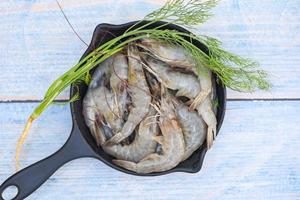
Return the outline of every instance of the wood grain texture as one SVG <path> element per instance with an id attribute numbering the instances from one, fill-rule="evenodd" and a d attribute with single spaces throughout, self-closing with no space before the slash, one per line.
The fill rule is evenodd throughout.
<path id="1" fill-rule="evenodd" d="M 86 48 L 76 37 L 61 14 L 54 0 L 42 0 L 21 1 L 0 1 L 0 70 L 0 100 L 4 101 L 19 100 L 40 100 L 51 82 L 57 77 L 77 62 Z M 253 58 L 259 61 L 264 69 L 270 73 L 270 79 L 275 87 L 269 92 L 257 92 L 252 94 L 240 93 L 229 91 L 229 98 L 239 99 L 260 98 L 277 99 L 285 98 L 300 99 L 300 92 L 300 36 L 300 2 L 291 0 L 266 0 L 262 1 L 256 0 L 223 0 L 213 11 L 216 15 L 205 24 L 194 31 L 199 33 L 206 34 L 219 38 L 227 49 L 241 55 Z M 117 0 L 113 3 L 103 0 L 91 0 L 87 1 L 79 0 L 60 0 L 61 4 L 72 24 L 85 41 L 89 43 L 93 30 L 97 24 L 106 22 L 118 24 L 142 18 L 145 14 L 163 4 L 164 0 Z M 63 99 L 68 98 L 68 90 L 58 98 Z"/>
<path id="2" fill-rule="evenodd" d="M 192 32 L 218 37 L 227 49 L 241 55 L 257 59 L 265 70 L 271 74 L 270 78 L 274 86 L 270 92 L 258 92 L 251 94 L 229 91 L 228 99 L 244 99 L 248 101 L 229 101 L 223 126 L 215 144 L 206 156 L 202 171 L 196 174 L 177 173 L 159 177 L 144 178 L 127 175 L 112 169 L 97 160 L 89 159 L 80 159 L 67 164 L 58 171 L 39 189 L 28 200 L 65 199 L 180 199 L 220 199 L 224 200 L 239 199 L 300 199 L 300 159 L 297 152 L 300 145 L 300 92 L 300 0 L 223 0 L 213 11 L 216 16 Z M 86 46 L 78 40 L 66 22 L 54 0 L 12 0 L 8 1 L 0 1 L 0 184 L 14 172 L 14 162 L 15 146 L 26 119 L 38 103 L 26 102 L 29 100 L 41 100 L 50 83 L 58 76 L 78 62 Z M 166 0 L 115 0 L 112 4 L 105 0 L 59 0 L 66 14 L 76 30 L 86 42 L 89 42 L 96 25 L 103 22 L 118 24 L 142 18 L 147 13 L 163 4 Z M 22 166 L 27 166 L 53 153 L 63 145 L 69 135 L 72 123 L 69 106 L 51 106 L 34 124 L 23 150 L 22 157 Z M 67 89 L 58 99 L 68 99 Z M 278 99 L 275 101 L 250 101 L 254 98 L 271 100 Z M 278 101 L 279 99 L 296 99 L 288 101 Z M 24 101 L 24 103 L 14 103 L 8 101 Z"/>
<path id="3" fill-rule="evenodd" d="M 177 173 L 159 177 L 137 177 L 121 173 L 112 169 L 99 161 L 91 159 L 80 159 L 67 164 L 53 175 L 41 188 L 27 199 L 33 200 L 60 199 L 174 199 L 220 199 L 224 200 L 239 199 L 300 199 L 300 158 L 297 152 L 300 145 L 300 119 L 298 115 L 300 108 L 298 101 L 231 101 L 229 103 L 223 126 L 219 135 L 213 147 L 206 156 L 203 167 L 200 173 L 194 174 Z M 28 165 L 56 151 L 67 138 L 71 128 L 71 119 L 68 106 L 52 106 L 34 125 L 22 155 L 22 166 Z M 17 138 L 23 127 L 24 119 L 36 104 L 32 103 L 6 103 L 0 105 L 0 182 L 2 182 L 14 172 L 14 163 L 13 159 Z"/>

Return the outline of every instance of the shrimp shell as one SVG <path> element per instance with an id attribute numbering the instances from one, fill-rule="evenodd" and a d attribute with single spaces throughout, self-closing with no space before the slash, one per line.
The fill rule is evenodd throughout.
<path id="1" fill-rule="evenodd" d="M 104 145 L 102 147 L 104 151 L 118 159 L 120 159 L 134 162 L 138 162 L 146 156 L 152 153 L 154 153 L 157 145 L 157 143 L 154 139 L 154 138 L 158 133 L 158 125 L 154 116 L 156 113 L 153 108 L 151 110 L 146 118 L 142 120 L 136 132 L 136 135 L 132 143 L 128 145 L 124 145 L 118 144 L 110 146 Z"/>
<path id="2" fill-rule="evenodd" d="M 124 90 L 124 85 L 128 78 L 128 64 L 126 56 L 120 53 L 115 55 L 114 55 L 111 62 L 111 70 L 110 85 L 113 91 L 118 92 L 120 92 Z"/>
<path id="3" fill-rule="evenodd" d="M 140 43 L 136 44 L 140 47 L 149 52 L 156 58 L 172 66 L 177 66 L 188 69 L 189 70 L 194 71 L 195 65 L 192 58 L 191 57 L 187 51 L 182 46 L 178 45 L 160 42 L 159 40 L 151 39 L 142 39 Z"/>
<path id="4" fill-rule="evenodd" d="M 93 98 L 97 108 L 109 126 L 112 130 L 113 134 L 121 130 L 123 125 L 123 121 L 121 117 L 117 114 L 119 111 L 119 106 L 115 104 L 115 95 L 105 87 L 102 86 L 94 89 L 90 91 L 92 91 Z"/>
<path id="5" fill-rule="evenodd" d="M 83 113 L 85 122 L 95 140 L 96 140 L 96 144 L 99 146 L 101 145 L 101 141 L 104 141 L 105 139 L 104 135 L 98 132 L 100 131 L 97 126 L 96 123 L 97 122 L 99 117 L 96 105 L 93 99 L 92 95 L 90 91 L 88 91 L 83 100 Z"/>
<path id="6" fill-rule="evenodd" d="M 196 64 L 190 54 L 183 46 L 172 44 L 161 42 L 159 40 L 149 39 L 144 39 L 137 45 L 139 46 L 152 54 L 152 56 L 166 63 L 170 66 L 180 67 L 190 71 L 194 72 L 194 74 L 198 75 L 198 80 L 200 84 L 201 90 L 196 96 L 193 102 L 190 107 L 191 110 L 195 109 L 198 105 L 202 103 L 206 97 L 210 94 L 212 85 L 211 84 L 211 71 L 205 67 L 201 66 L 197 66 L 200 70 L 201 73 L 198 73 L 196 67 Z"/>
<path id="7" fill-rule="evenodd" d="M 212 147 L 213 141 L 216 137 L 217 129 L 216 131 L 217 123 L 215 112 L 214 114 L 212 103 L 210 98 L 207 98 L 196 108 L 199 114 L 203 119 L 208 126 L 207 133 L 207 147 L 210 148 Z"/>
<path id="8" fill-rule="evenodd" d="M 160 128 L 163 135 L 155 139 L 162 145 L 163 153 L 162 155 L 155 153 L 153 153 L 147 156 L 138 163 L 122 160 L 113 160 L 114 163 L 122 167 L 137 173 L 145 174 L 147 173 L 165 171 L 171 169 L 179 164 L 184 156 L 185 146 L 183 134 L 177 118 L 176 118 L 173 105 L 171 101 L 167 101 L 163 98 L 161 104 Z"/>
<path id="9" fill-rule="evenodd" d="M 91 83 L 83 101 L 83 112 L 87 126 L 89 127 L 92 134 L 96 141 L 97 145 L 101 145 L 105 140 L 104 135 L 111 137 L 117 131 L 121 130 L 123 122 L 122 117 L 126 109 L 127 97 L 127 93 L 126 88 L 121 88 L 122 80 L 117 78 L 115 73 L 112 73 L 112 64 L 114 64 L 119 73 L 118 75 L 126 80 L 128 67 L 127 62 L 124 55 L 120 54 L 117 54 L 103 61 L 96 69 L 93 74 Z M 107 126 L 105 133 L 100 133 L 99 127 L 101 124 Z M 115 90 L 114 93 L 104 86 L 110 81 L 113 90 Z M 103 124 L 105 120 L 106 124 Z"/>
<path id="10" fill-rule="evenodd" d="M 207 127 L 205 123 L 201 117 L 199 116 L 197 112 L 193 111 L 189 111 L 187 106 L 186 106 L 182 104 L 178 106 L 177 105 L 176 109 L 178 117 L 181 127 L 182 128 L 185 141 L 185 152 L 182 160 L 185 160 L 192 155 L 192 153 L 200 147 L 203 143 L 205 139 L 207 130 Z"/>
<path id="11" fill-rule="evenodd" d="M 160 61 L 154 59 L 150 57 L 147 57 L 146 59 L 147 65 L 153 70 L 148 72 L 152 73 L 159 80 L 161 81 L 164 86 L 170 89 L 174 90 L 178 90 L 176 94 L 176 96 L 185 96 L 191 99 L 192 99 L 197 95 L 200 90 L 200 84 L 194 84 L 198 82 L 196 77 L 194 75 L 188 74 L 184 74 L 179 72 L 173 71 L 171 71 L 169 66 L 166 64 Z"/>
<path id="12" fill-rule="evenodd" d="M 164 64 L 160 61 L 158 61 L 150 57 L 146 57 L 147 62 L 148 66 L 152 69 L 152 73 L 161 81 L 164 86 L 170 89 L 174 90 L 178 90 L 175 96 L 185 96 L 191 99 L 195 99 L 195 100 L 192 104 L 197 109 L 198 113 L 203 119 L 208 126 L 207 135 L 207 145 L 209 149 L 212 146 L 213 140 L 216 136 L 216 128 L 217 122 L 215 114 L 213 110 L 212 102 L 211 97 L 211 89 L 212 85 L 211 76 L 211 71 L 204 69 L 208 73 L 205 75 L 201 75 L 199 78 L 200 82 L 196 80 L 199 80 L 194 76 L 189 74 L 185 74 L 178 72 L 168 70 L 168 65 Z M 197 99 L 199 96 L 200 94 L 200 99 Z M 195 105 L 193 103 L 196 101 Z"/>
<path id="13" fill-rule="evenodd" d="M 133 47 L 128 47 L 128 63 L 129 65 L 128 82 L 130 89 L 130 94 L 132 101 L 133 107 L 129 113 L 128 118 L 123 127 L 121 131 L 117 133 L 109 140 L 105 143 L 108 145 L 116 144 L 120 142 L 131 134 L 135 128 L 146 115 L 149 111 L 149 107 L 151 100 L 150 92 L 146 81 L 144 73 L 139 54 L 137 48 Z"/>

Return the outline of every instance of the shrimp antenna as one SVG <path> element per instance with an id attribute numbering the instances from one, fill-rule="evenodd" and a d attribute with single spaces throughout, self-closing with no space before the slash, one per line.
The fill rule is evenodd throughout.
<path id="1" fill-rule="evenodd" d="M 146 117 L 145 120 L 151 120 L 151 121 L 146 124 L 147 126 L 153 124 L 158 124 L 159 122 L 157 119 L 157 117 L 161 116 L 160 115 L 158 112 L 157 114 Z M 151 119 L 155 119 L 153 120 Z"/>
<path id="2" fill-rule="evenodd" d="M 160 117 L 162 115 L 161 111 L 159 107 L 161 107 L 156 103 L 150 103 L 150 104 L 159 114 Z"/>
<path id="3" fill-rule="evenodd" d="M 87 47 L 88 45 L 80 36 L 74 28 L 72 24 L 70 22 L 68 18 L 62 8 L 62 7 L 58 1 L 59 0 L 56 0 L 57 5 L 58 5 L 60 10 L 68 24 L 71 28 L 72 30 L 81 42 L 84 43 Z"/>

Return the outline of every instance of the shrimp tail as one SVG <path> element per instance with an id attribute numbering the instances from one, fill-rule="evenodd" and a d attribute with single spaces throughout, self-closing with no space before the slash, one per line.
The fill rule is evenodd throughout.
<path id="1" fill-rule="evenodd" d="M 210 149 L 213 143 L 213 141 L 216 137 L 216 126 L 208 126 L 207 133 L 207 148 Z"/>
<path id="2" fill-rule="evenodd" d="M 200 91 L 197 96 L 196 96 L 194 100 L 191 104 L 189 108 L 190 111 L 194 110 L 199 105 L 202 103 L 203 103 L 203 102 L 209 94 L 209 92 L 204 91 Z"/>
<path id="3" fill-rule="evenodd" d="M 155 141 L 159 144 L 163 144 L 164 140 L 163 142 L 163 136 L 159 136 L 155 135 L 157 136 L 153 136 L 153 140 Z"/>
<path id="4" fill-rule="evenodd" d="M 120 132 L 116 134 L 104 143 L 104 145 L 108 145 L 109 146 L 114 145 L 119 143 L 126 138 L 121 132 Z"/>
<path id="5" fill-rule="evenodd" d="M 122 160 L 112 160 L 113 163 L 119 166 L 129 170 L 132 171 L 137 172 L 137 164 L 133 162 Z"/>
<path id="6" fill-rule="evenodd" d="M 100 146 L 101 144 L 105 139 L 102 133 L 101 134 L 99 130 L 100 128 L 95 125 L 96 126 L 91 127 L 92 133 L 92 134 L 94 137 L 96 141 L 97 146 Z"/>

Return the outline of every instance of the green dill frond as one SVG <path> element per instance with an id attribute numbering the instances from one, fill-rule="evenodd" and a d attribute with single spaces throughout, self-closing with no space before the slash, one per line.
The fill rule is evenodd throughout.
<path id="1" fill-rule="evenodd" d="M 267 72 L 260 69 L 259 63 L 251 59 L 242 57 L 229 52 L 225 50 L 221 47 L 222 43 L 216 39 L 206 36 L 197 36 L 199 42 L 201 42 L 206 45 L 209 51 L 209 62 L 207 67 L 211 68 L 221 79 L 224 84 L 231 89 L 239 91 L 252 92 L 256 89 L 266 90 L 270 89 L 271 85 L 267 80 Z"/>
<path id="2" fill-rule="evenodd" d="M 198 25 L 204 22 L 213 15 L 210 12 L 211 9 L 216 6 L 219 1 L 220 0 L 208 0 L 204 1 L 198 0 L 187 0 L 189 1 L 181 0 L 170 0 L 163 6 L 160 9 L 156 10 L 145 16 L 145 20 L 155 21 L 159 21 L 163 20 L 180 25 L 185 26 Z"/>
<path id="3" fill-rule="evenodd" d="M 203 23 L 209 19 L 212 15 L 210 12 L 211 9 L 217 5 L 220 0 L 186 0 L 188 1 L 182 0 L 169 0 L 160 8 L 152 12 L 147 15 L 140 21 L 139 21 L 126 30 L 124 34 L 125 34 L 132 30 L 140 30 L 147 26 L 159 21 L 168 21 L 168 23 L 155 28 L 153 29 L 157 29 L 171 23 L 191 28 L 191 26 L 195 25 L 199 25 Z M 145 20 L 150 22 L 138 27 L 139 24 Z"/>

